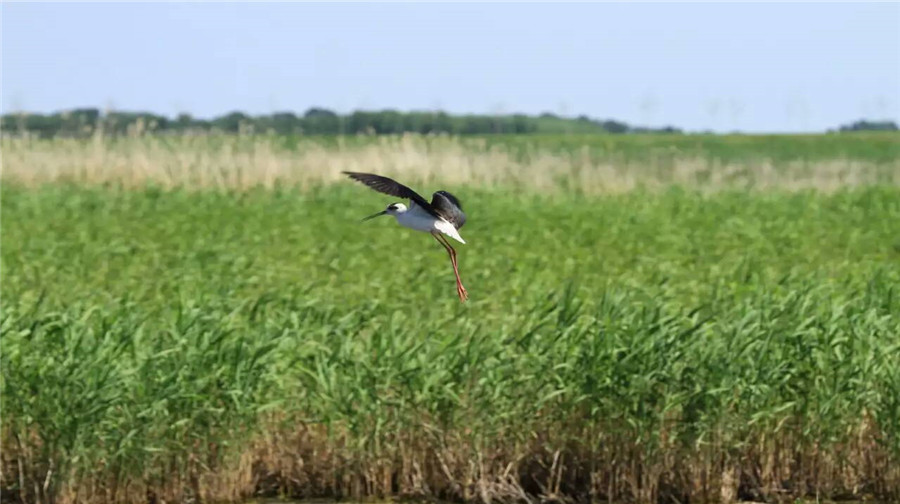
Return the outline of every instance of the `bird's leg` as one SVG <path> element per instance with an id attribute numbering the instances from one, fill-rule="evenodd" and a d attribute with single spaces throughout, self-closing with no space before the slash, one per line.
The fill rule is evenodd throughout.
<path id="1" fill-rule="evenodd" d="M 455 250 L 447 241 L 443 236 L 438 233 L 434 233 L 435 238 L 441 243 L 448 252 L 450 257 L 456 279 L 457 291 L 461 301 L 463 302 L 468 298 L 468 294 L 461 281 L 458 270 L 458 264 Z"/>
<path id="2" fill-rule="evenodd" d="M 450 245 L 447 239 L 441 236 L 442 241 L 446 244 L 451 257 L 451 261 L 453 266 L 457 284 L 457 288 L 460 298 L 463 302 L 468 299 L 468 294 L 466 290 L 461 281 L 458 269 L 458 265 L 457 256 L 455 249 Z"/>
<path id="3" fill-rule="evenodd" d="M 431 233 L 435 238 L 447 251 L 450 257 L 456 279 L 457 291 L 461 302 L 465 302 L 468 297 L 467 291 L 462 284 L 458 270 L 458 266 L 457 262 L 456 253 L 454 249 L 440 233 Z"/>

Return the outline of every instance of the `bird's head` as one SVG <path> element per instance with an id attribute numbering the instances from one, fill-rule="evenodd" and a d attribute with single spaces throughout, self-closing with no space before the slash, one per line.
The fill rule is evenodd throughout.
<path id="1" fill-rule="evenodd" d="M 386 207 L 385 213 L 388 215 L 395 215 L 403 213 L 407 211 L 407 207 L 402 203 L 392 203 Z"/>
<path id="2" fill-rule="evenodd" d="M 407 207 L 402 203 L 393 203 L 388 205 L 385 210 L 372 215 L 365 218 L 362 220 L 367 220 L 383 215 L 390 215 L 395 216 L 403 213 L 407 211 Z"/>

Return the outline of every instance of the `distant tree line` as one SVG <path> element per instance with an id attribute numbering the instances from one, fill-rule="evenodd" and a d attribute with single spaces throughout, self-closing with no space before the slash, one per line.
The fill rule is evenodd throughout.
<path id="1" fill-rule="evenodd" d="M 838 131 L 842 132 L 865 131 L 898 131 L 898 125 L 892 121 L 874 121 L 860 120 L 847 125 L 843 125 L 839 127 Z"/>
<path id="2" fill-rule="evenodd" d="M 592 119 L 586 116 L 567 118 L 548 113 L 532 116 L 521 114 L 499 115 L 451 115 L 444 112 L 400 112 L 392 110 L 370 111 L 358 111 L 343 115 L 324 108 L 311 108 L 301 115 L 290 112 L 253 116 L 237 111 L 210 119 L 200 119 L 184 113 L 172 118 L 148 112 L 125 112 L 115 111 L 103 113 L 97 108 L 83 108 L 50 114 L 15 113 L 3 115 L 0 127 L 5 135 L 24 131 L 44 137 L 87 137 L 99 131 L 106 135 L 116 135 L 150 133 L 188 133 L 192 132 L 259 133 L 314 135 L 398 134 L 403 133 L 469 135 L 549 133 L 681 133 L 679 129 L 673 127 L 655 128 L 633 127 L 621 121 Z"/>
<path id="3" fill-rule="evenodd" d="M 112 111 L 103 113 L 97 108 L 82 108 L 49 114 L 15 113 L 3 115 L 0 119 L 0 131 L 7 136 L 25 132 L 43 137 L 87 137 L 99 132 L 111 136 L 148 133 L 175 134 L 216 132 L 253 134 L 344 135 L 371 134 L 380 135 L 405 133 L 471 135 L 548 133 L 603 133 L 616 134 L 639 133 L 683 133 L 680 129 L 670 126 L 658 128 L 636 127 L 620 121 L 595 119 L 582 115 L 575 118 L 566 118 L 548 112 L 535 117 L 522 114 L 498 115 L 451 115 L 444 112 L 399 112 L 394 110 L 358 111 L 342 115 L 324 108 L 311 108 L 301 115 L 289 112 L 253 116 L 237 111 L 210 119 L 202 119 L 183 113 L 171 118 L 153 113 Z M 859 120 L 839 127 L 838 132 L 869 131 L 898 131 L 896 122 Z"/>

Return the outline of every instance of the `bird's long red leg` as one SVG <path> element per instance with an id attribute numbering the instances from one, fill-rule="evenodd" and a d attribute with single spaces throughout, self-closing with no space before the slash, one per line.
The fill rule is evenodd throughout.
<path id="1" fill-rule="evenodd" d="M 458 269 L 458 264 L 455 250 L 442 235 L 435 233 L 436 238 L 445 248 L 447 250 L 450 257 L 456 279 L 458 296 L 460 297 L 461 302 L 464 302 L 468 297 L 467 291 L 462 284 Z"/>
<path id="2" fill-rule="evenodd" d="M 449 253 L 450 251 L 451 261 L 456 279 L 457 289 L 461 302 L 465 302 L 468 298 L 468 294 L 466 290 L 461 281 L 458 269 L 458 264 L 455 249 L 447 243 Z"/>
<path id="3" fill-rule="evenodd" d="M 451 261 L 453 266 L 456 279 L 457 283 L 458 294 L 460 295 L 460 298 L 463 302 L 468 299 L 468 295 L 467 291 L 463 285 L 459 274 L 458 267 L 457 255 L 455 249 L 453 248 L 445 237 L 441 236 L 441 238 L 447 245 L 451 257 Z"/>
<path id="4" fill-rule="evenodd" d="M 461 302 L 465 302 L 468 297 L 467 291 L 462 284 L 458 270 L 458 266 L 457 262 L 456 253 L 452 246 L 448 243 L 446 239 L 438 233 L 432 233 L 435 238 L 447 251 L 450 257 L 456 279 L 457 291 Z"/>

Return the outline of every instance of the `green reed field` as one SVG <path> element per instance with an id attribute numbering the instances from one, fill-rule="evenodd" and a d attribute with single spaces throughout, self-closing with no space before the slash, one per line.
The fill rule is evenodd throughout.
<path id="1" fill-rule="evenodd" d="M 2 441 L 0 481 L 3 500 L 30 502 L 217 502 L 267 496 L 444 499 L 455 501 L 694 502 L 772 501 L 807 497 L 899 499 L 900 487 L 900 141 L 891 134 L 802 137 L 514 137 L 486 139 L 365 138 L 310 140 L 286 138 L 138 138 L 79 141 L 3 139 L 2 249 Z M 446 252 L 429 236 L 400 228 L 390 218 L 358 222 L 393 200 L 339 176 L 342 169 L 396 174 L 425 194 L 442 187 L 458 195 L 470 217 L 457 250 L 470 301 L 460 304 Z"/>

